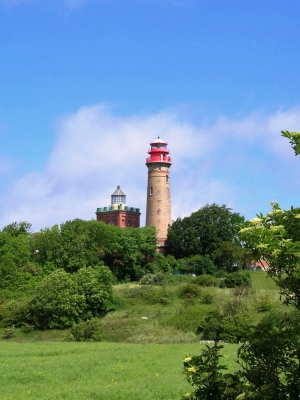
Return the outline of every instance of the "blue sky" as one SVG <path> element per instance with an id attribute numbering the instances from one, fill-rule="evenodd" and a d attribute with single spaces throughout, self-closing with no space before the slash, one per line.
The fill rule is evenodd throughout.
<path id="1" fill-rule="evenodd" d="M 239 0 L 0 0 L 0 227 L 14 221 L 28 220 L 35 230 L 74 218 L 90 219 L 95 217 L 95 209 L 109 204 L 111 194 L 119 184 L 126 194 L 128 205 L 141 208 L 144 224 L 147 177 L 145 162 L 150 142 L 159 135 L 168 142 L 173 162 L 171 171 L 172 219 L 186 216 L 208 203 L 225 204 L 249 218 L 269 210 L 269 202 L 277 199 L 281 207 L 300 206 L 300 157 L 295 157 L 286 139 L 280 136 L 280 130 L 300 130 L 300 1 Z"/>

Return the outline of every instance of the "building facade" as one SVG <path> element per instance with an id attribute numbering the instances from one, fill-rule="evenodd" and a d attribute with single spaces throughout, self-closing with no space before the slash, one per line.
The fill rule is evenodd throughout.
<path id="1" fill-rule="evenodd" d="M 111 205 L 107 207 L 97 208 L 96 215 L 97 221 L 101 221 L 107 224 L 110 224 L 118 226 L 122 228 L 131 227 L 137 228 L 140 227 L 140 217 L 141 213 L 139 208 L 130 207 L 126 206 L 126 196 L 118 185 L 116 190 L 111 196 Z"/>
<path id="2" fill-rule="evenodd" d="M 151 148 L 148 152 L 149 156 L 146 160 L 146 165 L 148 169 L 147 201 L 146 212 L 146 226 L 155 226 L 157 231 L 158 247 L 158 251 L 166 255 L 168 251 L 167 234 L 168 228 L 171 224 L 171 206 L 170 183 L 170 174 L 169 170 L 172 164 L 172 161 L 167 147 L 167 143 L 162 140 L 159 137 L 150 144 Z"/>

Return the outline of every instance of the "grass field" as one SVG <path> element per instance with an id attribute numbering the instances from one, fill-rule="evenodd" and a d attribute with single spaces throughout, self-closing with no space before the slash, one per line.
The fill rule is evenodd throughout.
<path id="1" fill-rule="evenodd" d="M 0 347 L 1 362 L 0 366 L 1 386 L 0 400 L 46 399 L 87 400 L 93 399 L 110 400 L 124 400 L 130 398 L 134 400 L 169 400 L 180 399 L 183 394 L 191 390 L 191 386 L 185 381 L 181 372 L 183 365 L 182 360 L 188 354 L 199 354 L 204 344 L 186 344 L 166 345 L 148 344 L 144 345 L 109 343 L 8 343 L 1 342 Z M 225 345 L 223 350 L 224 362 L 228 364 L 232 370 L 236 368 L 234 357 L 238 345 Z"/>
<path id="2" fill-rule="evenodd" d="M 98 343 L 73 343 L 63 341 L 68 332 L 59 330 L 45 331 L 30 331 L 26 333 L 19 329 L 15 329 L 15 336 L 10 339 L 3 339 L 4 326 L 0 330 L 0 354 L 1 360 L 0 369 L 1 379 L 0 400 L 44 399 L 91 400 L 89 399 L 114 400 L 171 400 L 180 399 L 182 395 L 193 388 L 184 379 L 181 373 L 183 366 L 182 361 L 187 354 L 197 355 L 205 345 L 199 343 L 199 336 L 194 333 L 200 319 L 212 309 L 220 309 L 227 302 L 233 299 L 234 289 L 218 288 L 200 288 L 200 296 L 194 299 L 182 299 L 179 295 L 180 291 L 185 283 L 163 287 L 142 287 L 136 284 L 126 284 L 115 286 L 114 292 L 120 306 L 114 311 L 109 313 L 102 320 L 106 342 Z M 257 302 L 268 297 L 273 308 L 285 307 L 280 303 L 276 284 L 262 271 L 251 271 L 252 285 L 253 291 L 244 300 L 253 322 L 257 322 L 265 313 L 257 312 Z M 223 350 L 224 362 L 231 370 L 237 369 L 237 365 L 234 361 L 238 345 L 226 344 Z M 212 295 L 212 303 L 208 304 L 202 301 L 206 294 Z"/>
<path id="3" fill-rule="evenodd" d="M 250 271 L 251 278 L 252 282 L 252 285 L 253 289 L 258 290 L 262 290 L 266 291 L 267 290 L 278 291 L 278 288 L 273 280 L 268 276 L 267 276 L 266 272 L 257 270 L 255 271 Z"/>

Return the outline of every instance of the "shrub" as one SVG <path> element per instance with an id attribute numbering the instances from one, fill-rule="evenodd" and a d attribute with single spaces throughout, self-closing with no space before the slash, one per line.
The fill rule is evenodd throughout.
<path id="1" fill-rule="evenodd" d="M 163 273 L 170 272 L 172 271 L 172 267 L 169 263 L 168 260 L 170 260 L 166 257 L 165 257 L 160 253 L 156 253 L 154 256 L 153 260 L 152 262 L 147 264 L 146 267 L 146 269 L 150 272 L 159 272 Z"/>
<path id="2" fill-rule="evenodd" d="M 191 257 L 177 260 L 178 266 L 180 270 L 188 271 L 195 274 L 199 275 L 206 274 L 215 275 L 217 272 L 217 268 L 214 264 L 210 257 L 207 255 L 203 256 L 198 254 Z"/>
<path id="3" fill-rule="evenodd" d="M 62 329 L 70 327 L 79 322 L 81 313 L 82 305 L 85 305 L 85 299 L 83 294 L 79 295 L 78 288 L 71 275 L 63 270 L 57 270 L 46 277 L 36 289 L 36 294 L 30 304 L 31 310 L 34 317 L 34 322 L 37 327 L 41 329 L 51 329 L 55 328 Z"/>
<path id="4" fill-rule="evenodd" d="M 193 284 L 187 284 L 183 286 L 180 288 L 179 297 L 183 299 L 192 299 L 200 296 L 201 292 L 200 288 L 196 284 L 192 283 Z"/>
<path id="5" fill-rule="evenodd" d="M 74 341 L 78 342 L 91 341 L 95 341 L 99 342 L 104 340 L 104 336 L 101 321 L 96 318 L 86 321 L 82 321 L 78 324 L 73 326 L 70 330 L 70 334 L 66 337 L 66 341 Z"/>
<path id="6" fill-rule="evenodd" d="M 220 371 L 228 369 L 225 365 L 220 364 L 220 360 L 223 356 L 218 353 L 224 347 L 215 343 L 213 347 L 206 346 L 199 356 L 186 357 L 183 362 L 184 364 L 184 369 L 182 372 L 185 376 L 186 380 L 196 388 L 193 392 L 185 394 L 183 399 L 200 400 L 236 400 L 241 392 L 239 389 L 240 387 L 240 380 L 238 374 L 224 374 Z"/>
<path id="7" fill-rule="evenodd" d="M 204 304 L 212 304 L 214 300 L 214 295 L 210 293 L 206 293 L 201 296 L 201 302 Z"/>
<path id="8" fill-rule="evenodd" d="M 290 313 L 273 311 L 265 316 L 250 332 L 245 343 L 238 351 L 238 361 L 242 368 L 242 374 L 248 382 L 248 386 L 250 394 L 247 398 L 256 400 L 263 399 L 274 399 L 278 400 L 293 399 L 299 399 L 299 361 L 300 347 L 299 343 L 300 329 L 300 315 L 299 311 L 294 311 Z"/>
<path id="9" fill-rule="evenodd" d="M 12 325 L 19 328 L 20 327 L 27 323 L 32 323 L 32 317 L 30 308 L 29 304 L 26 302 L 24 303 L 13 303 L 16 305 L 13 307 L 9 306 L 9 310 L 7 307 L 6 313 L 2 321 L 3 325 L 8 327 Z"/>
<path id="10" fill-rule="evenodd" d="M 255 307 L 258 313 L 259 312 L 266 312 L 271 311 L 272 307 L 272 303 L 268 294 L 264 295 L 262 295 L 259 297 L 255 299 Z"/>
<path id="11" fill-rule="evenodd" d="M 166 304 L 167 302 L 168 294 L 163 288 L 159 288 L 148 286 L 140 286 L 142 287 L 137 287 L 133 289 L 127 294 L 127 298 L 130 300 L 131 299 L 141 300 L 146 303 L 149 304 L 158 304 L 156 303 Z"/>
<path id="12" fill-rule="evenodd" d="M 223 287 L 234 288 L 238 286 L 251 286 L 251 277 L 248 271 L 243 271 L 239 272 L 233 272 L 226 275 L 224 279 L 220 285 L 220 287 Z"/>
<path id="13" fill-rule="evenodd" d="M 38 286 L 34 297 L 30 303 L 30 307 L 35 326 L 41 329 L 63 329 L 68 328 L 79 322 L 81 319 L 85 320 L 105 314 L 111 306 L 112 290 L 112 274 L 107 267 L 102 266 L 93 268 L 82 268 L 75 274 L 71 274 L 60 269 L 47 276 Z"/>
<path id="14" fill-rule="evenodd" d="M 5 339 L 9 339 L 14 337 L 15 335 L 15 328 L 14 326 L 10 326 L 10 327 L 5 328 L 3 334 L 3 338 Z"/>
<path id="15" fill-rule="evenodd" d="M 215 341 L 219 340 L 220 328 L 220 320 L 219 320 L 215 318 L 211 318 L 203 327 L 203 329 L 201 329 L 201 326 L 198 326 L 196 333 L 202 333 L 202 338 L 205 340 L 215 340 Z"/>
<path id="16" fill-rule="evenodd" d="M 155 285 L 162 286 L 165 284 L 166 280 L 166 275 L 165 275 L 162 273 L 158 273 L 154 274 L 147 274 L 142 277 L 139 282 L 140 285 Z"/>
<path id="17" fill-rule="evenodd" d="M 203 274 L 195 278 L 195 283 L 199 285 L 200 286 L 204 286 L 208 287 L 217 286 L 217 280 L 212 276 L 207 274 Z"/>
<path id="18" fill-rule="evenodd" d="M 105 315 L 111 306 L 112 296 L 112 290 L 113 276 L 110 270 L 104 266 L 97 266 L 93 268 L 89 267 L 79 269 L 77 273 L 72 275 L 73 279 L 77 285 L 78 291 L 78 295 L 84 297 L 84 302 L 79 306 L 81 307 L 80 314 L 81 319 L 85 320 Z"/>
<path id="19" fill-rule="evenodd" d="M 219 337 L 221 325 L 221 316 L 218 310 L 211 310 L 207 315 L 206 317 L 201 320 L 196 330 L 196 334 L 201 334 L 201 338 L 202 338 L 206 340 L 219 340 Z"/>
<path id="20" fill-rule="evenodd" d="M 240 341 L 244 341 L 248 334 L 251 329 L 252 325 L 250 320 L 247 316 L 240 314 L 229 316 L 223 318 L 221 323 L 220 330 L 219 338 L 226 342 L 233 343 L 237 343 Z"/>
<path id="21" fill-rule="evenodd" d="M 21 327 L 21 331 L 24 333 L 29 333 L 33 331 L 34 329 L 34 325 L 28 324 L 29 323 L 24 323 Z"/>
<path id="22" fill-rule="evenodd" d="M 239 313 L 243 313 L 247 312 L 248 307 L 247 306 L 245 303 L 240 300 L 236 298 L 232 300 L 225 303 L 222 309 L 222 312 L 223 316 L 231 316 Z"/>

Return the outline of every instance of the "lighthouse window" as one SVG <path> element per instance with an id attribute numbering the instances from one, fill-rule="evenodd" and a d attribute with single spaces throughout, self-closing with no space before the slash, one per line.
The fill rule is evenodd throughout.
<path id="1" fill-rule="evenodd" d="M 166 183 L 169 183 L 169 177 L 170 176 L 166 175 Z"/>
<path id="2" fill-rule="evenodd" d="M 150 195 L 153 195 L 153 187 L 151 185 L 150 190 Z"/>
<path id="3" fill-rule="evenodd" d="M 126 202 L 126 196 L 122 195 L 113 195 L 111 196 L 112 198 L 112 204 L 125 204 Z"/>

